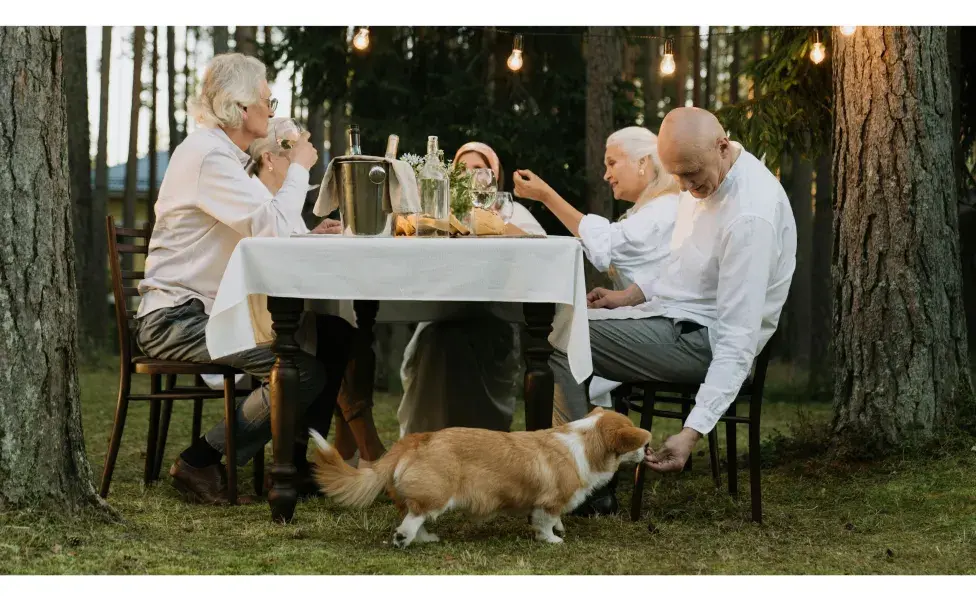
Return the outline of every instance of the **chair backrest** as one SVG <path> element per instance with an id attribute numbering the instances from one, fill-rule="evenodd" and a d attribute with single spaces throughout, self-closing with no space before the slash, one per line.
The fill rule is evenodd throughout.
<path id="1" fill-rule="evenodd" d="M 127 364 L 132 360 L 134 347 L 133 335 L 135 314 L 137 309 L 132 299 L 139 297 L 138 284 L 144 277 L 144 271 L 122 270 L 123 256 L 135 257 L 141 255 L 145 258 L 148 254 L 148 246 L 151 233 L 149 225 L 139 228 L 128 228 L 116 227 L 113 216 L 108 216 L 106 220 L 107 228 L 110 268 L 120 348 L 123 362 Z M 135 264 L 135 260 L 125 261 L 130 265 Z M 125 282 L 131 283 L 128 287 Z"/>

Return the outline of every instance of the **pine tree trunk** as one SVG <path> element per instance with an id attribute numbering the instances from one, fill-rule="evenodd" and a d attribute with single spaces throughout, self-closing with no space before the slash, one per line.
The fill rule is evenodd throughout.
<path id="1" fill-rule="evenodd" d="M 166 30 L 167 37 L 166 41 L 167 57 L 167 106 L 168 144 L 169 156 L 171 157 L 180 141 L 180 134 L 177 123 L 176 116 L 176 107 L 175 100 L 176 96 L 175 85 L 176 77 L 175 58 L 176 54 L 175 41 L 175 28 L 167 25 Z"/>
<path id="2" fill-rule="evenodd" d="M 257 56 L 257 26 L 237 26 L 235 29 L 235 51 L 252 56 Z"/>
<path id="3" fill-rule="evenodd" d="M 99 120 L 95 170 L 95 191 L 92 211 L 93 215 L 107 216 L 108 204 L 108 173 L 107 158 L 108 128 L 110 100 L 110 79 L 112 32 L 112 27 L 102 27 L 101 58 L 99 67 L 100 71 Z M 93 263 L 92 274 L 96 283 L 92 283 L 92 289 L 99 289 L 104 301 L 108 289 L 106 277 L 107 267 L 107 240 L 105 235 L 95 235 L 92 239 L 91 250 L 94 263 L 99 264 L 97 274 Z M 110 329 L 103 325 L 103 334 L 107 342 L 111 333 Z M 107 325 L 107 317 L 104 312 L 99 322 Z M 102 306 L 107 312 L 107 307 Z"/>
<path id="4" fill-rule="evenodd" d="M 698 107 L 702 107 L 701 95 L 701 27 L 694 27 L 695 36 L 692 40 L 693 49 L 692 56 L 692 96 L 693 106 Z"/>
<path id="5" fill-rule="evenodd" d="M 739 80 L 740 62 L 739 58 L 740 52 L 739 34 L 740 30 L 739 27 L 732 27 L 731 46 L 731 59 L 729 65 L 729 104 L 736 104 L 739 100 Z"/>
<path id="6" fill-rule="evenodd" d="M 811 265 L 813 249 L 812 234 L 813 219 L 811 190 L 812 182 L 812 164 L 795 153 L 791 158 L 792 167 L 790 179 L 790 198 L 796 224 L 797 242 L 796 265 L 791 284 L 787 309 L 790 314 L 789 323 L 789 336 L 790 356 L 794 366 L 805 371 L 809 366 L 811 347 L 812 298 L 811 289 Z"/>
<path id="7" fill-rule="evenodd" d="M 646 55 L 646 78 L 643 86 L 645 107 L 645 126 L 654 131 L 658 130 L 661 119 L 658 115 L 660 96 L 660 63 L 659 40 L 649 37 L 645 42 L 644 51 Z M 652 34 L 656 34 L 657 28 L 652 28 Z"/>
<path id="8" fill-rule="evenodd" d="M 148 209 L 147 213 L 150 226 L 155 224 L 155 214 L 154 210 L 157 193 L 156 184 L 158 173 L 157 155 L 158 137 L 158 94 L 159 30 L 158 26 L 153 26 L 153 48 L 151 62 L 151 91 L 150 98 L 152 110 L 150 117 L 148 157 L 149 161 L 149 182 L 147 199 Z"/>
<path id="9" fill-rule="evenodd" d="M 0 167 L 5 174 L 0 179 L 0 244 L 4 250 L 0 270 L 0 354 L 3 358 L 0 378 L 0 510 L 41 510 L 59 514 L 96 506 L 108 508 L 95 493 L 83 437 L 77 369 L 77 310 L 68 155 L 68 134 L 62 48 L 62 30 L 58 27 L 0 27 L 0 132 Z"/>
<path id="10" fill-rule="evenodd" d="M 588 27 L 589 35 L 586 46 L 586 146 L 585 163 L 587 175 L 586 182 L 587 199 L 585 212 L 611 218 L 613 213 L 613 198 L 609 188 L 602 179 L 606 140 L 613 130 L 613 90 L 614 76 L 621 71 L 621 53 L 619 41 L 615 38 L 611 27 Z M 586 272 L 587 290 L 597 286 L 609 287 L 609 278 L 597 271 L 587 261 Z"/>
<path id="11" fill-rule="evenodd" d="M 214 55 L 225 53 L 229 52 L 229 36 L 228 27 L 224 26 L 213 26 L 212 31 L 213 51 Z"/>
<path id="12" fill-rule="evenodd" d="M 64 27 L 62 44 L 65 67 L 64 87 L 67 98 L 74 99 L 66 105 L 68 129 L 68 154 L 73 212 L 73 220 L 76 285 L 78 292 L 78 311 L 81 318 L 79 332 L 80 347 L 87 358 L 97 353 L 106 338 L 105 256 L 94 256 L 94 237 L 104 237 L 102 225 L 105 214 L 96 213 L 91 182 L 91 167 L 87 77 L 87 43 L 85 27 Z"/>
<path id="13" fill-rule="evenodd" d="M 714 27 L 710 26 L 708 30 L 707 42 L 705 54 L 705 65 L 706 73 L 704 85 L 704 93 L 703 108 L 710 110 L 714 104 L 712 98 L 715 88 L 715 78 L 713 64 L 713 58 L 714 54 L 713 49 L 715 36 L 713 35 Z"/>
<path id="14" fill-rule="evenodd" d="M 188 25 L 185 30 L 184 39 L 184 65 L 183 74 L 184 80 L 182 110 L 183 108 L 182 137 L 186 137 L 189 133 L 188 124 L 188 110 L 189 102 L 193 95 L 193 79 L 191 75 L 191 58 L 192 56 L 190 48 L 190 35 L 194 28 Z M 196 48 L 196 37 L 194 40 L 194 52 Z"/>
<path id="15" fill-rule="evenodd" d="M 834 193 L 836 198 L 834 280 L 834 347 L 836 363 L 834 430 L 840 441 L 869 439 L 886 448 L 933 436 L 951 423 L 958 409 L 972 406 L 973 399 L 963 306 L 956 191 L 953 179 L 950 88 L 946 27 L 860 27 L 853 37 L 833 36 L 834 110 Z"/>
<path id="16" fill-rule="evenodd" d="M 813 221 L 813 248 L 811 266 L 811 339 L 809 392 L 811 396 L 818 396 L 831 388 L 833 377 L 833 366 L 831 346 L 832 320 L 832 299 L 831 264 L 833 249 L 833 219 L 831 165 L 831 155 L 825 151 L 816 161 L 816 186 L 815 207 Z"/>
<path id="17" fill-rule="evenodd" d="M 684 107 L 686 98 L 688 55 L 686 48 L 686 41 L 683 37 L 685 28 L 679 26 L 675 28 L 675 35 L 673 43 L 675 66 L 675 70 L 673 75 L 674 95 L 673 107 Z"/>
<path id="18" fill-rule="evenodd" d="M 135 211 L 137 191 L 137 157 L 139 122 L 141 103 L 143 53 L 145 34 L 145 28 L 137 25 L 134 29 L 133 47 L 134 51 L 133 66 L 133 79 L 131 100 L 129 138 L 128 155 L 126 169 L 123 214 L 123 222 L 126 227 L 135 227 Z"/>

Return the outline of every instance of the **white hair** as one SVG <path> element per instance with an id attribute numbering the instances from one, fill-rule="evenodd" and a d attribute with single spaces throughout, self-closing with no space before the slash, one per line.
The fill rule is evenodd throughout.
<path id="1" fill-rule="evenodd" d="M 658 137 L 646 128 L 635 126 L 631 126 L 619 130 L 613 133 L 607 138 L 606 145 L 619 147 L 636 166 L 642 158 L 648 160 L 655 171 L 655 176 L 641 194 L 642 198 L 653 198 L 666 193 L 673 193 L 677 194 L 680 190 L 673 177 L 665 172 L 658 153 L 657 145 Z"/>
<path id="2" fill-rule="evenodd" d="M 250 174 L 257 173 L 263 162 L 262 155 L 267 152 L 276 155 L 282 155 L 287 152 L 280 144 L 276 138 L 276 126 L 291 119 L 287 117 L 276 117 L 269 120 L 268 131 L 268 135 L 263 138 L 256 139 L 249 147 L 248 152 L 252 160 L 246 171 Z"/>
<path id="3" fill-rule="evenodd" d="M 229 53 L 215 56 L 207 68 L 199 95 L 191 99 L 189 107 L 190 114 L 197 122 L 209 127 L 223 127 L 234 129 L 241 127 L 243 122 L 243 106 L 251 105 L 261 100 L 260 92 L 262 83 L 267 82 L 267 68 L 259 59 L 238 53 Z"/>

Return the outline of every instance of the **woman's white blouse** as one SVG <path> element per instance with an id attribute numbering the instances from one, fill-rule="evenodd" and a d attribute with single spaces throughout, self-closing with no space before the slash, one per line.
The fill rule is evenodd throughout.
<path id="1" fill-rule="evenodd" d="M 616 287 L 621 290 L 635 282 L 653 279 L 665 265 L 670 252 L 670 243 L 677 214 L 678 194 L 667 194 L 654 199 L 617 222 L 612 222 L 601 216 L 590 214 L 584 216 L 579 225 L 579 233 L 587 259 L 601 272 L 609 271 Z"/>

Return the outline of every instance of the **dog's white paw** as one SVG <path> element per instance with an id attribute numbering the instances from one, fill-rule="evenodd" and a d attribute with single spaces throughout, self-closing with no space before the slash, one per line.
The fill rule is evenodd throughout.
<path id="1" fill-rule="evenodd" d="M 563 543 L 563 539 L 551 533 L 547 534 L 542 532 L 537 532 L 536 536 L 536 540 L 554 544 Z"/>
<path id="2" fill-rule="evenodd" d="M 414 540 L 415 543 L 435 543 L 440 541 L 440 538 L 435 534 L 427 532 L 428 531 L 420 530 Z"/>
<path id="3" fill-rule="evenodd" d="M 554 532 L 560 535 L 564 535 L 565 533 L 565 527 L 562 522 L 560 518 L 554 526 L 553 527 Z"/>
<path id="4" fill-rule="evenodd" d="M 394 548 L 400 549 L 404 549 L 408 547 L 411 541 L 406 535 L 398 531 L 394 533 L 393 538 L 392 544 Z"/>

